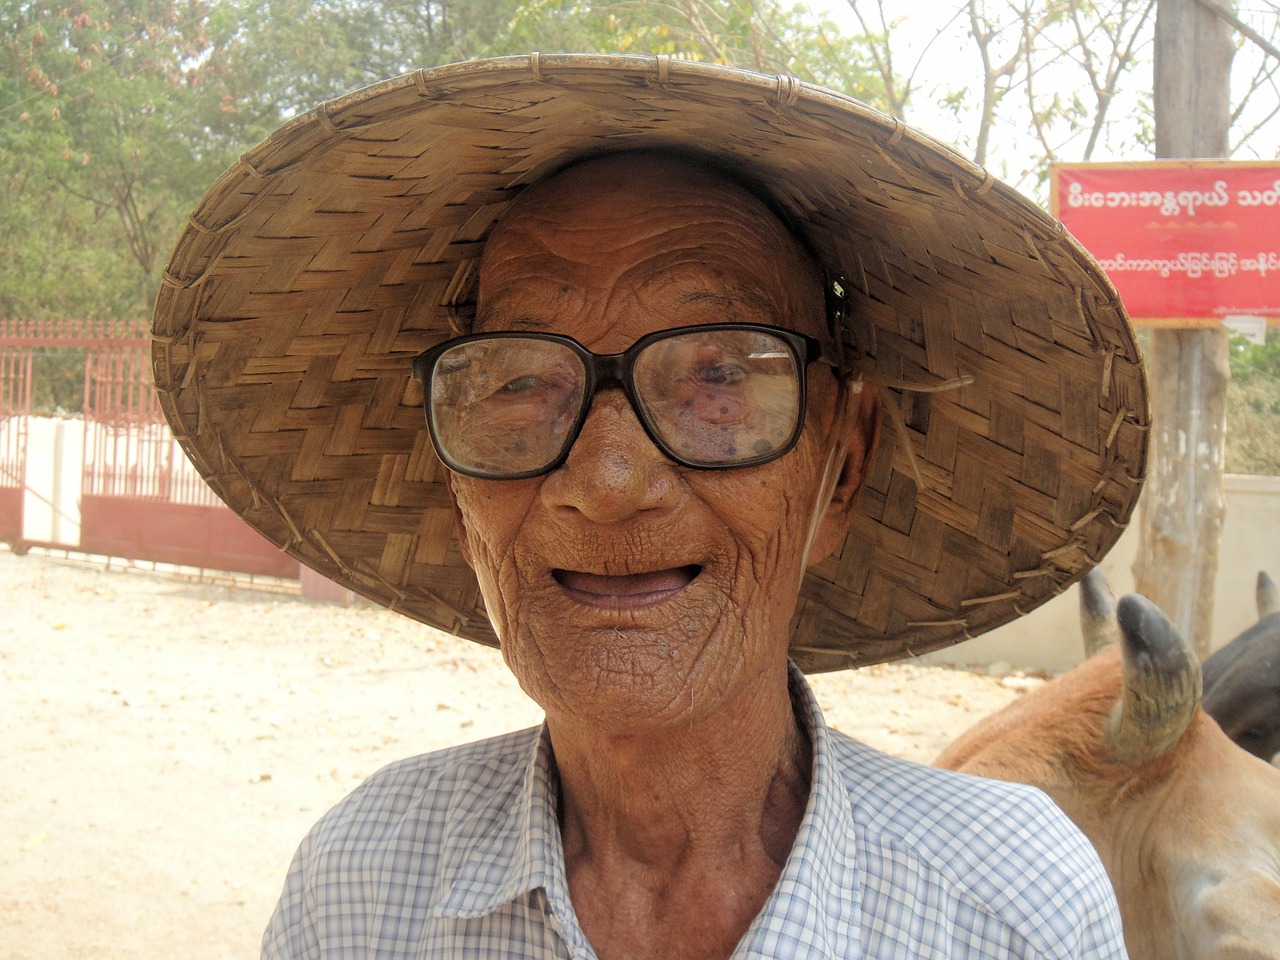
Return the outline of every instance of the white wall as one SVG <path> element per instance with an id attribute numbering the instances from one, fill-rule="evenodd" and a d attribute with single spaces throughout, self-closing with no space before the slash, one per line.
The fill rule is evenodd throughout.
<path id="1" fill-rule="evenodd" d="M 1255 584 L 1258 570 L 1265 570 L 1280 583 L 1280 477 L 1228 475 L 1225 479 L 1227 506 L 1215 592 L 1212 646 L 1215 650 L 1256 621 Z M 1083 642 L 1080 636 L 1077 591 L 1073 588 L 1020 619 L 967 642 L 921 657 L 924 662 L 976 665 L 1006 664 L 1013 668 L 1063 671 L 1084 660 Z M 1138 546 L 1137 511 L 1129 527 L 1101 565 L 1118 596 L 1133 590 L 1133 568 Z"/>
<path id="2" fill-rule="evenodd" d="M 23 538 L 32 542 L 77 545 L 80 537 L 80 518 L 79 505 L 83 473 L 84 422 L 77 418 L 30 417 L 28 423 L 26 481 L 23 509 Z"/>

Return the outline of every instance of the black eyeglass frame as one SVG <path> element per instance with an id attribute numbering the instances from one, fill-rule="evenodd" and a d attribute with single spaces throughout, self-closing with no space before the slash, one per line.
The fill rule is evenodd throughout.
<path id="1" fill-rule="evenodd" d="M 664 455 L 681 466 L 702 470 L 738 469 L 768 463 L 789 453 L 798 441 L 805 422 L 807 394 L 807 368 L 819 360 L 837 369 L 837 364 L 826 356 L 821 341 L 805 334 L 765 324 L 727 322 L 712 324 L 697 324 L 656 331 L 639 338 L 624 352 L 612 354 L 595 354 L 568 335 L 531 331 L 502 331 L 464 335 L 443 341 L 415 357 L 412 362 L 413 376 L 423 383 L 423 406 L 429 434 L 437 455 L 450 470 L 467 477 L 490 480 L 517 480 L 546 475 L 563 465 L 577 440 L 588 416 L 600 383 L 611 382 L 619 385 L 647 436 Z M 754 332 L 774 336 L 784 343 L 795 361 L 799 395 L 795 428 L 786 442 L 766 455 L 731 463 L 706 463 L 689 460 L 672 451 L 661 438 L 637 397 L 634 382 L 635 359 L 647 346 L 675 336 L 718 331 Z M 497 474 L 473 469 L 457 463 L 445 451 L 438 437 L 431 406 L 432 374 L 437 360 L 450 349 L 467 343 L 485 340 L 517 338 L 543 340 L 563 345 L 579 358 L 586 372 L 580 411 L 559 453 L 545 466 L 534 470 Z"/>

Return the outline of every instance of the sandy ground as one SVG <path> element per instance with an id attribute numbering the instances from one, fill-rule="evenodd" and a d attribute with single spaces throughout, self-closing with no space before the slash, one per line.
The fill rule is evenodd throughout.
<path id="1" fill-rule="evenodd" d="M 320 814 L 375 770 L 394 759 L 527 726 L 541 719 L 494 652 L 436 632 L 376 608 L 308 603 L 285 591 L 216 583 L 69 558 L 14 554 L 0 552 L 0 960 L 122 960 L 126 958 L 201 960 L 257 957 L 260 937 L 296 844 Z M 1041 681 L 1035 678 L 986 676 L 938 667 L 892 665 L 815 678 L 814 686 L 832 724 L 888 752 L 927 762 L 958 732 Z"/>

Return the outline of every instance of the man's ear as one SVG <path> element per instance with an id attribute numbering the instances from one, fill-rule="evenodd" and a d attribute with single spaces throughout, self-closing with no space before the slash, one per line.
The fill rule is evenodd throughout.
<path id="1" fill-rule="evenodd" d="M 455 535 L 459 545 L 460 551 L 466 563 L 474 569 L 473 556 L 469 540 L 468 531 L 453 486 L 453 474 L 446 468 L 444 474 L 445 485 L 454 516 Z"/>
<path id="2" fill-rule="evenodd" d="M 843 541 L 853 521 L 864 475 L 880 442 L 881 422 L 881 394 L 875 386 L 864 382 L 857 393 L 849 398 L 852 415 L 847 421 L 847 445 L 840 472 L 811 545 L 807 562 L 811 566 L 828 557 Z"/>

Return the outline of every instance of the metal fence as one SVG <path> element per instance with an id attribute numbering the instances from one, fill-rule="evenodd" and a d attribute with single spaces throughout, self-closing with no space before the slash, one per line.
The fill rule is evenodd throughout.
<path id="1" fill-rule="evenodd" d="M 22 529 L 21 523 L 27 442 L 27 413 L 30 408 L 30 391 L 32 351 L 11 344 L 0 334 L 0 541 L 12 543 L 21 537 Z"/>
<path id="2" fill-rule="evenodd" d="M 191 465 L 165 425 L 151 381 L 149 340 L 145 323 L 95 319 L 43 321 L 0 319 L 0 540 L 19 550 L 36 545 L 195 567 L 292 578 L 299 577 L 298 564 L 252 530 L 218 500 Z M 32 469 L 49 470 L 50 464 L 30 462 L 34 361 L 37 351 L 82 351 L 84 375 L 81 464 L 75 522 L 53 527 L 54 535 L 31 535 L 27 505 L 40 496 L 32 479 Z M 60 529 L 75 531 L 74 539 L 56 534 Z"/>

